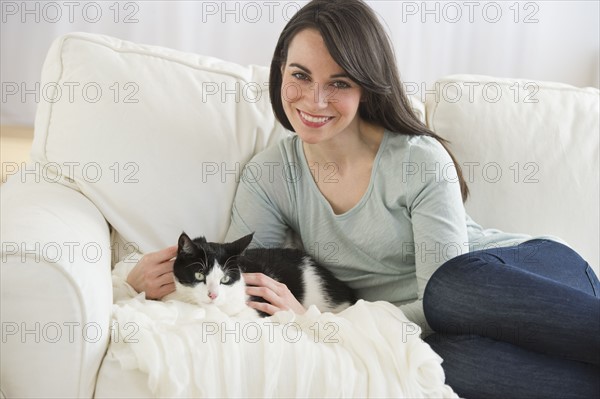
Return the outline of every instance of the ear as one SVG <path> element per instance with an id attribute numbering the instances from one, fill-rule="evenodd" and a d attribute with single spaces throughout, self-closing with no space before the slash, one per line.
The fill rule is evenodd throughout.
<path id="1" fill-rule="evenodd" d="M 225 250 L 229 256 L 233 256 L 241 254 L 250 244 L 253 238 L 253 233 L 245 236 L 233 242 L 224 245 Z"/>
<path id="2" fill-rule="evenodd" d="M 194 254 L 197 250 L 197 246 L 195 244 L 184 231 L 183 231 L 178 240 L 178 253 Z M 200 236 L 199 240 L 206 242 L 205 238 Z"/>

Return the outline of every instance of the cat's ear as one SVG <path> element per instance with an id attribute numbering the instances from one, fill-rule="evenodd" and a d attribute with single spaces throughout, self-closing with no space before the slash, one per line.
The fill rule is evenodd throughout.
<path id="1" fill-rule="evenodd" d="M 253 238 L 253 233 L 245 236 L 233 242 L 224 245 L 225 250 L 229 256 L 233 256 L 241 254 L 250 244 Z"/>
<path id="2" fill-rule="evenodd" d="M 182 233 L 179 238 L 178 243 L 178 253 L 194 254 L 197 250 L 197 248 L 195 244 L 194 243 L 185 232 L 182 232 Z M 202 239 L 204 239 L 203 236 Z"/>

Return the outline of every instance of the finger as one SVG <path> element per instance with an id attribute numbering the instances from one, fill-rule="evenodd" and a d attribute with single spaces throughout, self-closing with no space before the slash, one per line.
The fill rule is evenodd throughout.
<path id="1" fill-rule="evenodd" d="M 157 292 L 158 292 L 157 296 L 160 298 L 164 297 L 166 295 L 171 293 L 175 291 L 175 285 L 174 283 L 170 283 L 162 286 L 160 288 Z"/>
<path id="2" fill-rule="evenodd" d="M 145 291 L 147 299 L 160 299 L 169 293 L 174 292 L 176 287 L 174 283 L 168 283 L 161 286 L 158 285 L 154 285 Z"/>
<path id="3" fill-rule="evenodd" d="M 270 315 L 272 315 L 281 310 L 277 307 L 271 304 L 267 303 L 250 301 L 250 302 L 246 303 L 252 308 L 261 311 Z"/>
<path id="4" fill-rule="evenodd" d="M 246 284 L 254 286 L 259 286 L 266 287 L 277 293 L 279 292 L 278 286 L 279 284 L 278 282 L 266 275 L 262 273 L 245 273 L 243 274 Z"/>
<path id="5" fill-rule="evenodd" d="M 145 279 L 149 281 L 153 281 L 165 274 L 173 273 L 173 269 L 174 261 L 169 261 L 164 263 L 156 264 L 149 264 L 146 268 L 144 273 L 145 275 Z"/>
<path id="6" fill-rule="evenodd" d="M 173 272 L 167 272 L 169 273 L 165 273 L 158 277 L 156 281 L 157 285 L 157 286 L 161 286 L 174 283 L 174 277 Z"/>
<path id="7" fill-rule="evenodd" d="M 265 287 L 247 287 L 246 292 L 248 295 L 253 296 L 260 297 L 264 299 L 269 303 L 279 308 L 289 308 L 285 304 L 281 297 L 280 297 L 274 292 L 270 289 Z"/>
<path id="8" fill-rule="evenodd" d="M 174 245 L 161 250 L 165 252 L 163 254 L 166 260 L 170 261 L 174 261 L 174 260 L 177 255 L 178 251 L 178 246 L 176 245 Z"/>
<path id="9" fill-rule="evenodd" d="M 158 251 L 147 254 L 148 258 L 152 261 L 156 263 L 160 263 L 168 261 L 175 257 L 177 254 L 177 250 L 178 246 L 174 245 L 163 249 Z"/>
<path id="10" fill-rule="evenodd" d="M 165 274 L 173 273 L 174 260 L 173 262 L 172 260 L 160 264 L 156 266 L 155 270 L 156 276 L 161 276 Z"/>

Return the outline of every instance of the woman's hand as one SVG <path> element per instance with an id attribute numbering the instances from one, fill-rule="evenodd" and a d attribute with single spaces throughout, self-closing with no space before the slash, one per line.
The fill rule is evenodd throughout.
<path id="1" fill-rule="evenodd" d="M 160 299 L 170 293 L 175 291 L 173 272 L 174 257 L 177 255 L 177 245 L 155 252 L 145 254 L 131 271 L 127 278 L 127 283 L 133 287 L 138 292 L 145 292 L 146 299 Z"/>
<path id="2" fill-rule="evenodd" d="M 267 301 L 267 303 L 250 301 L 248 305 L 255 309 L 271 315 L 281 310 L 290 310 L 297 314 L 303 314 L 307 311 L 300 302 L 296 299 L 287 286 L 261 273 L 244 273 L 243 275 L 247 285 L 246 292 L 248 295 L 261 297 Z"/>

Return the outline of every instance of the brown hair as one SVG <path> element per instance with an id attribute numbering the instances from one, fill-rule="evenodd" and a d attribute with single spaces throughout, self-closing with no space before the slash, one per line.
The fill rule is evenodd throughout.
<path id="1" fill-rule="evenodd" d="M 286 61 L 289 46 L 294 36 L 302 30 L 310 28 L 319 31 L 332 58 L 363 90 L 363 99 L 358 108 L 359 116 L 364 120 L 381 126 L 392 132 L 409 135 L 425 135 L 437 139 L 448 152 L 456 168 L 461 190 L 463 202 L 467 199 L 469 192 L 460 167 L 446 145 L 447 141 L 436 134 L 422 123 L 413 112 L 410 102 L 401 83 L 393 49 L 387 35 L 372 9 L 361 0 L 313 0 L 295 14 L 290 20 L 282 32 L 276 46 L 270 68 L 270 82 L 269 89 L 271 102 L 276 118 L 288 130 L 294 131 L 283 109 L 281 92 L 282 80 L 282 66 Z"/>

